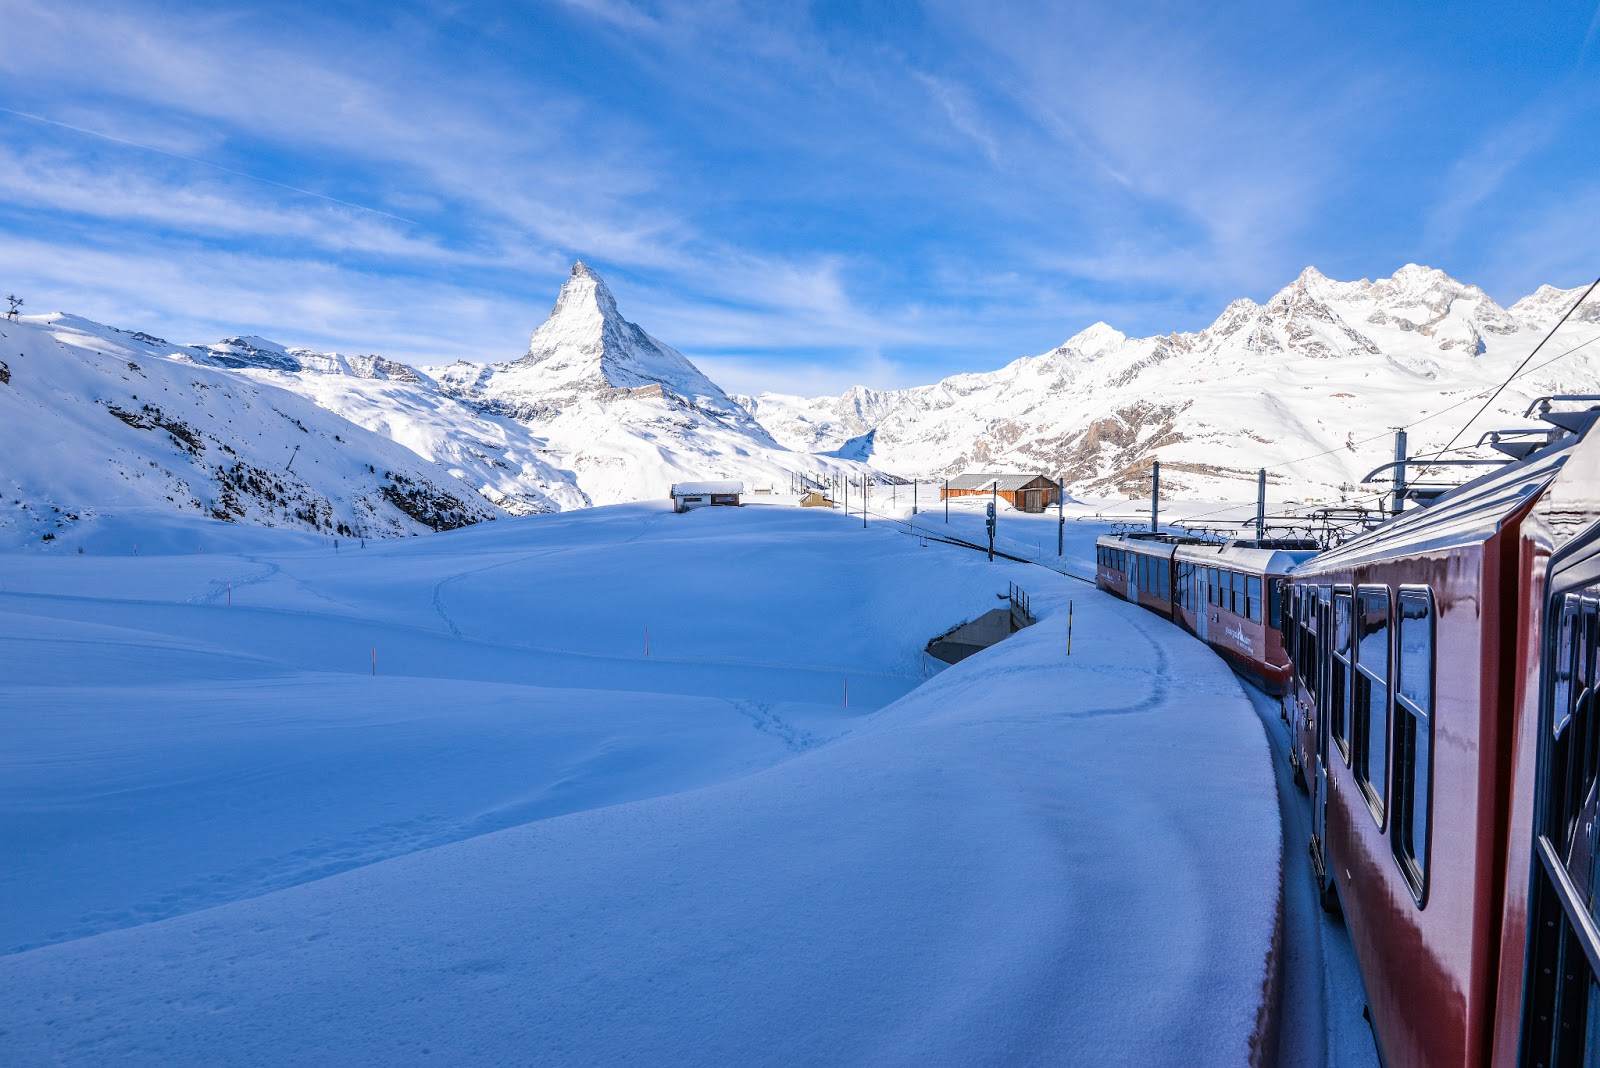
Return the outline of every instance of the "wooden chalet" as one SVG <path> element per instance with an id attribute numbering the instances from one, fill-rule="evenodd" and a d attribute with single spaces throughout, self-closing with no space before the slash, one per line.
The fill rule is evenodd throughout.
<path id="1" fill-rule="evenodd" d="M 962 474 L 948 480 L 947 485 L 941 492 L 941 499 L 971 496 L 987 496 L 995 494 L 1022 512 L 1039 513 L 1059 502 L 1059 488 L 1057 482 L 1043 475 L 1022 473 L 983 473 L 975 472 Z"/>

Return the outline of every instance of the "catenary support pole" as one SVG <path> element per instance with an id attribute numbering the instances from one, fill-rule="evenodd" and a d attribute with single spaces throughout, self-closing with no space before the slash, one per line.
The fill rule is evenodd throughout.
<path id="1" fill-rule="evenodd" d="M 949 524 L 949 481 L 947 477 L 944 483 L 944 491 L 943 496 L 944 500 L 945 522 Z"/>
<path id="2" fill-rule="evenodd" d="M 1258 493 L 1255 526 L 1255 537 L 1258 542 L 1264 539 L 1265 525 L 1266 493 L 1266 470 L 1263 466 L 1258 472 Z"/>
<path id="3" fill-rule="evenodd" d="M 1064 556 L 1064 479 L 1058 479 L 1058 557 Z"/>
<path id="4" fill-rule="evenodd" d="M 1407 432 L 1403 429 L 1397 429 L 1395 433 L 1395 450 L 1396 472 L 1394 482 L 1394 497 L 1391 511 L 1397 515 L 1403 511 L 1407 489 L 1405 464 L 1407 447 Z"/>
<path id="5" fill-rule="evenodd" d="M 915 478 L 913 481 L 913 504 L 912 515 L 915 516 L 918 512 L 918 482 Z"/>
<path id="6" fill-rule="evenodd" d="M 1159 531 L 1160 468 L 1159 460 L 1152 460 L 1152 495 L 1151 518 L 1151 529 L 1153 533 Z"/>

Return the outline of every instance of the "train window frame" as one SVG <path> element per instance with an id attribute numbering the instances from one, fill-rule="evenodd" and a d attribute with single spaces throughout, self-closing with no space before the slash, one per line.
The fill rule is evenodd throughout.
<path id="1" fill-rule="evenodd" d="M 1353 668 L 1351 690 L 1348 698 L 1351 717 L 1350 731 L 1352 755 L 1351 768 L 1380 832 L 1385 832 L 1388 811 L 1392 721 L 1391 704 L 1394 661 L 1394 597 L 1388 585 L 1363 584 L 1356 588 L 1353 606 L 1351 659 Z M 1382 601 L 1382 642 L 1368 645 L 1368 640 L 1378 628 L 1369 628 L 1378 598 Z M 1372 722 L 1375 712 L 1382 715 L 1382 724 Z M 1373 769 L 1374 755 L 1379 757 L 1382 767 Z M 1374 754 L 1374 740 L 1382 746 L 1381 753 Z M 1375 662 L 1381 654 L 1381 676 Z M 1381 687 L 1381 696 L 1373 699 Z"/>
<path id="2" fill-rule="evenodd" d="M 1264 585 L 1262 576 L 1245 574 L 1247 613 L 1252 622 L 1261 623 L 1265 621 Z"/>
<path id="3" fill-rule="evenodd" d="M 1337 585 L 1332 588 L 1330 615 L 1330 630 L 1327 647 L 1330 660 L 1328 706 L 1323 713 L 1329 717 L 1329 732 L 1346 767 L 1350 766 L 1351 757 L 1350 730 L 1350 692 L 1353 688 L 1353 672 L 1349 645 L 1354 629 L 1354 589 L 1347 585 Z M 1342 637 L 1338 619 L 1342 602 L 1346 615 Z"/>
<path id="4" fill-rule="evenodd" d="M 1595 814 L 1591 805 L 1600 776 L 1600 723 L 1596 723 L 1596 656 L 1600 649 L 1600 585 L 1591 585 L 1551 594 L 1544 613 L 1546 629 L 1540 663 L 1547 680 L 1542 684 L 1532 867 L 1528 914 L 1528 948 L 1523 983 L 1524 1010 L 1521 1040 L 1524 1063 L 1545 1059 L 1566 1064 L 1569 1051 L 1589 1055 L 1596 1041 L 1594 991 L 1600 972 L 1600 931 L 1596 927 L 1595 905 L 1587 898 L 1594 885 Z M 1575 857 L 1580 823 L 1588 852 Z"/>
<path id="5" fill-rule="evenodd" d="M 1392 854 L 1418 909 L 1427 907 L 1431 850 L 1433 841 L 1432 806 L 1437 696 L 1437 604 L 1430 585 L 1400 585 L 1393 603 L 1393 638 L 1391 744 L 1390 842 Z M 1423 624 L 1427 634 L 1427 656 L 1411 662 L 1406 655 L 1407 620 Z M 1427 673 L 1426 708 L 1422 708 L 1419 693 L 1406 691 L 1410 675 L 1419 668 Z M 1424 610 L 1421 616 L 1407 617 L 1406 605 L 1420 603 Z M 1415 848 L 1416 830 L 1420 824 L 1423 838 L 1422 849 Z M 1423 741 L 1423 758 L 1418 760 L 1418 738 Z M 1421 789 L 1416 786 L 1420 766 L 1422 779 Z"/>

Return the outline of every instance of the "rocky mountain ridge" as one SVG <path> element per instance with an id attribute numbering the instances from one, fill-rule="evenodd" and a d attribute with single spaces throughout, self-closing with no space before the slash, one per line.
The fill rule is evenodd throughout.
<path id="1" fill-rule="evenodd" d="M 905 476 L 940 477 L 977 467 L 1031 470 L 1063 478 L 1079 496 L 1112 496 L 1145 492 L 1150 460 L 1160 459 L 1171 492 L 1224 499 L 1237 497 L 1265 464 L 1282 494 L 1327 501 L 1355 494 L 1362 475 L 1388 457 L 1387 428 L 1413 424 L 1413 451 L 1442 446 L 1469 413 L 1416 421 L 1501 382 L 1582 292 L 1545 286 L 1505 309 L 1475 287 L 1430 268 L 1408 264 L 1387 279 L 1340 282 L 1310 268 L 1264 304 L 1237 299 L 1203 330 L 1132 339 L 1104 323 L 1095 323 L 1048 353 L 1016 360 L 993 372 L 955 375 L 931 385 L 887 392 L 856 387 L 836 397 L 807 398 L 767 393 L 741 402 L 784 445 L 827 452 L 873 434 L 865 463 Z M 1536 394 L 1600 389 L 1600 363 L 1586 347 L 1546 368 L 1536 364 L 1506 391 L 1482 427 L 1526 425 L 1522 412 Z M 1600 305 L 1589 304 L 1573 315 L 1547 355 L 1600 336 Z"/>

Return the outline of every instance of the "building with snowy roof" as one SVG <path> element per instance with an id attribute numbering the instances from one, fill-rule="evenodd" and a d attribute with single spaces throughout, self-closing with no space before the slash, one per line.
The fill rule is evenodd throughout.
<path id="1" fill-rule="evenodd" d="M 676 512 L 682 513 L 694 508 L 710 506 L 741 506 L 744 483 L 737 481 L 702 481 L 673 484 L 670 491 Z"/>
<path id="2" fill-rule="evenodd" d="M 1059 484 L 1045 475 L 1024 473 L 988 473 L 972 472 L 962 474 L 948 480 L 941 499 L 948 499 L 966 496 L 995 495 L 1005 500 L 1020 511 L 1038 513 L 1059 502 Z"/>

